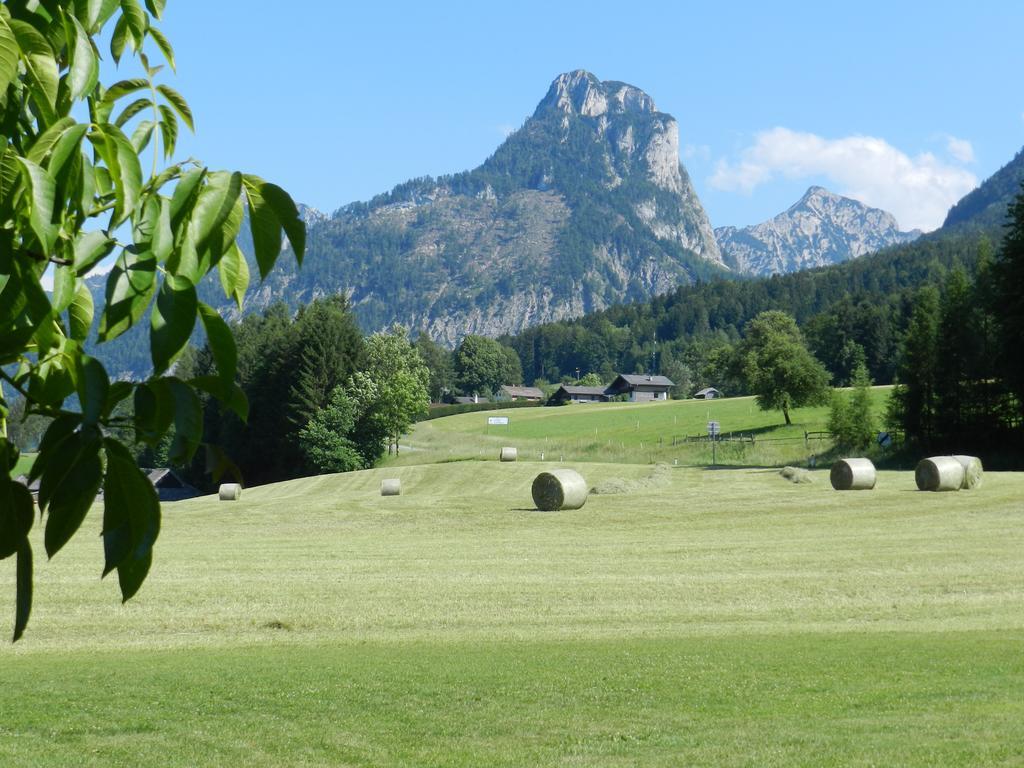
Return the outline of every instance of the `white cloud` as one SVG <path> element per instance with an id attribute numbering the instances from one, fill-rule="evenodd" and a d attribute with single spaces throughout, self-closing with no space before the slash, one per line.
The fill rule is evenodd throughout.
<path id="1" fill-rule="evenodd" d="M 969 140 L 961 139 L 951 136 L 947 136 L 946 139 L 947 150 L 951 156 L 962 163 L 972 163 L 975 158 L 973 147 Z"/>
<path id="2" fill-rule="evenodd" d="M 967 169 L 944 163 L 928 152 L 912 157 L 879 138 L 867 136 L 851 136 L 838 139 L 826 139 L 811 133 L 799 132 L 780 127 L 757 134 L 753 144 L 742 150 L 736 162 L 720 160 L 709 182 L 716 189 L 747 193 L 778 176 L 792 179 L 826 177 L 838 193 L 891 212 L 905 229 L 918 228 L 930 230 L 940 226 L 950 206 L 977 185 L 977 178 Z"/>

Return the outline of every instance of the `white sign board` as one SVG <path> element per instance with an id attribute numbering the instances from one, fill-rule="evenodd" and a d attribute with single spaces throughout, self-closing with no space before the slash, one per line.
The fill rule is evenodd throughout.
<path id="1" fill-rule="evenodd" d="M 500 417 L 488 417 L 487 422 L 489 426 L 494 425 L 509 425 L 509 417 L 505 416 Z"/>
<path id="2" fill-rule="evenodd" d="M 720 426 L 719 422 L 715 421 L 709 421 L 707 424 L 707 431 L 709 436 L 715 437 L 719 435 L 720 431 Z"/>

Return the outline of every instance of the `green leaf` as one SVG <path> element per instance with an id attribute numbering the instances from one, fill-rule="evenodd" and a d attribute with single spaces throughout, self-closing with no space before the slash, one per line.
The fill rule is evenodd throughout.
<path id="1" fill-rule="evenodd" d="M 96 359 L 88 355 L 80 356 L 80 371 L 78 377 L 78 395 L 83 417 L 83 423 L 87 425 L 96 425 L 105 412 L 107 399 L 110 388 L 109 378 L 102 364 Z"/>
<path id="2" fill-rule="evenodd" d="M 150 85 L 149 81 L 143 78 L 132 78 L 119 81 L 108 88 L 104 94 L 103 101 L 111 104 L 123 96 L 136 92 L 140 90 L 149 89 Z"/>
<path id="3" fill-rule="evenodd" d="M 145 474 L 139 469 L 127 448 L 113 438 L 106 438 L 104 442 L 107 460 L 107 468 L 104 484 L 104 506 L 103 535 L 105 560 L 103 576 L 122 566 L 126 566 L 124 573 L 119 572 L 124 601 L 135 594 L 148 572 L 150 556 L 160 528 L 160 505 L 156 490 Z M 126 576 L 130 587 L 126 589 Z"/>
<path id="4" fill-rule="evenodd" d="M 202 439 L 203 430 L 202 405 L 194 389 L 179 379 L 168 377 L 167 382 L 174 399 L 174 421 L 175 433 L 168 456 L 171 463 L 177 465 L 184 465 L 190 462 Z"/>
<path id="5" fill-rule="evenodd" d="M 151 352 L 155 373 L 162 373 L 171 365 L 187 344 L 195 323 L 198 303 L 195 287 L 187 278 L 169 274 L 165 278 L 151 316 L 151 330 L 150 334 Z"/>
<path id="6" fill-rule="evenodd" d="M 55 268 L 53 274 L 53 288 L 51 300 L 54 314 L 58 314 L 64 311 L 71 303 L 75 295 L 76 280 L 73 269 L 69 266 L 62 265 Z"/>
<path id="7" fill-rule="evenodd" d="M 120 402 L 132 395 L 136 387 L 135 383 L 128 381 L 120 380 L 111 383 L 105 411 L 103 417 L 108 418 Z"/>
<path id="8" fill-rule="evenodd" d="M 89 35 L 77 19 L 72 14 L 67 14 L 74 28 L 74 41 L 70 47 L 72 51 L 69 78 L 72 100 L 78 100 L 84 95 L 92 91 L 98 81 L 99 73 L 98 60 Z"/>
<path id="9" fill-rule="evenodd" d="M 80 277 L 86 274 L 101 260 L 110 254 L 116 244 L 115 240 L 102 231 L 80 232 L 75 241 L 73 263 L 76 274 Z"/>
<path id="10" fill-rule="evenodd" d="M 281 251 L 281 229 L 280 224 L 270 205 L 265 200 L 262 194 L 263 181 L 257 178 L 246 174 L 243 178 L 243 185 L 249 207 L 249 218 L 255 256 L 261 277 L 265 278 L 272 268 Z"/>
<path id="11" fill-rule="evenodd" d="M 241 173 L 214 172 L 207 175 L 208 183 L 204 185 L 200 192 L 190 218 L 191 233 L 197 250 L 204 250 L 213 232 L 221 227 L 232 212 L 240 195 L 242 178 Z"/>
<path id="12" fill-rule="evenodd" d="M 32 560 L 32 550 L 27 537 L 22 543 L 17 552 L 16 579 L 16 605 L 14 633 L 12 642 L 17 642 L 22 636 L 27 625 L 31 612 L 33 587 L 32 582 L 33 565 Z"/>
<path id="13" fill-rule="evenodd" d="M 250 275 L 247 260 L 236 244 L 232 244 L 218 264 L 219 277 L 226 297 L 234 299 L 239 309 L 241 309 L 245 293 L 247 289 Z"/>
<path id="14" fill-rule="evenodd" d="M 176 115 L 170 108 L 165 105 L 161 104 L 159 110 L 161 116 L 160 125 L 161 136 L 164 144 L 164 154 L 167 159 L 174 153 L 176 146 L 178 135 L 178 127 Z"/>
<path id="15" fill-rule="evenodd" d="M 137 440 L 153 445 L 159 441 L 172 424 L 174 416 L 174 397 L 168 384 L 168 378 L 153 378 L 135 387 L 134 397 L 134 422 Z"/>
<path id="16" fill-rule="evenodd" d="M 166 0 L 146 0 L 146 7 L 157 20 L 161 18 L 166 4 Z"/>
<path id="17" fill-rule="evenodd" d="M 119 128 L 111 124 L 105 124 L 98 127 L 97 131 L 88 136 L 109 170 L 115 189 L 115 206 L 110 225 L 116 227 L 125 221 L 136 207 L 141 192 L 142 172 L 138 157 L 131 143 Z"/>
<path id="18" fill-rule="evenodd" d="M 173 48 L 165 36 L 155 27 L 150 27 L 148 33 L 155 43 L 172 69 L 176 71 L 176 66 Z"/>
<path id="19" fill-rule="evenodd" d="M 72 117 L 63 117 L 48 128 L 32 143 L 31 148 L 25 157 L 37 164 L 42 165 L 48 154 L 67 128 L 76 124 Z"/>
<path id="20" fill-rule="evenodd" d="M 10 26 L 16 37 L 31 85 L 29 92 L 34 103 L 47 124 L 54 122 L 56 104 L 59 87 L 59 72 L 56 58 L 50 44 L 36 29 L 26 22 L 11 20 Z"/>
<path id="21" fill-rule="evenodd" d="M 172 195 L 170 207 L 171 227 L 173 231 L 178 232 L 183 220 L 187 217 L 195 203 L 199 186 L 206 174 L 206 170 L 202 168 L 197 168 L 182 175 L 177 184 Z"/>
<path id="22" fill-rule="evenodd" d="M 98 27 L 105 23 L 116 10 L 119 6 L 121 0 L 87 0 L 86 26 L 90 32 L 94 33 L 98 31 Z"/>
<path id="23" fill-rule="evenodd" d="M 75 433 L 61 446 L 61 451 L 47 467 L 41 478 L 39 498 L 40 508 L 47 512 L 44 536 L 44 545 L 49 557 L 53 557 L 77 531 L 95 498 L 101 483 L 103 470 L 100 455 L 101 440 L 98 430 L 88 428 Z"/>
<path id="24" fill-rule="evenodd" d="M 0 501 L 0 552 L 0 561 L 16 553 L 18 549 L 25 540 L 32 526 L 34 517 L 34 504 L 32 496 L 27 487 L 18 482 L 8 479 L 5 467 L 3 473 L 0 473 L 0 482 L 4 487 Z"/>
<path id="25" fill-rule="evenodd" d="M 106 303 L 100 321 L 98 337 L 101 343 L 115 338 L 134 325 L 145 312 L 155 291 L 156 259 L 149 253 L 137 254 L 129 248 L 124 250 L 108 276 L 106 288 Z"/>
<path id="26" fill-rule="evenodd" d="M 158 262 L 163 262 L 170 256 L 174 244 L 170 221 L 170 201 L 162 195 L 159 199 L 159 208 L 153 230 L 151 244 L 152 251 Z"/>
<path id="27" fill-rule="evenodd" d="M 155 128 L 155 122 L 146 120 L 139 123 L 132 135 L 130 142 L 136 154 L 141 153 L 149 143 Z"/>
<path id="28" fill-rule="evenodd" d="M 164 96 L 189 129 L 194 132 L 194 123 L 192 113 L 188 105 L 183 96 L 172 88 L 164 84 L 157 85 L 157 91 Z"/>
<path id="29" fill-rule="evenodd" d="M 146 31 L 149 25 L 147 16 L 136 0 L 121 0 L 122 18 L 126 19 L 127 25 L 133 41 L 133 49 L 140 50 L 144 42 Z"/>
<path id="30" fill-rule="evenodd" d="M 119 63 L 126 47 L 130 35 L 127 17 L 123 15 L 118 18 L 115 25 L 110 44 L 110 51 L 115 64 Z"/>
<path id="31" fill-rule="evenodd" d="M 148 98 L 138 98 L 126 106 L 119 115 L 114 122 L 117 127 L 122 128 L 132 118 L 144 110 L 152 106 L 152 101 Z"/>
<path id="32" fill-rule="evenodd" d="M 54 145 L 45 166 L 51 175 L 56 177 L 74 153 L 79 152 L 80 144 L 88 130 L 89 126 L 84 124 L 75 124 L 68 127 L 59 138 Z"/>
<path id="33" fill-rule="evenodd" d="M 213 355 L 220 378 L 227 384 L 234 383 L 237 368 L 237 350 L 231 330 L 221 316 L 211 307 L 203 303 L 199 303 L 199 312 L 207 337 L 209 347 Z"/>
<path id="34" fill-rule="evenodd" d="M 0 93 L 6 92 L 7 88 L 17 78 L 20 51 L 15 34 L 7 20 L 4 16 L 0 15 Z"/>
<path id="35" fill-rule="evenodd" d="M 29 216 L 31 228 L 44 251 L 45 256 L 50 256 L 59 230 L 52 222 L 56 189 L 55 180 L 44 169 L 26 158 L 18 157 L 26 184 L 29 189 L 31 199 Z"/>
<path id="36" fill-rule="evenodd" d="M 75 296 L 68 309 L 70 332 L 71 338 L 84 343 L 90 331 L 94 315 L 94 304 L 91 292 L 83 280 L 77 283 L 75 291 Z"/>
<path id="37" fill-rule="evenodd" d="M 306 232 L 305 225 L 292 198 L 281 188 L 271 183 L 264 183 L 261 190 L 264 200 L 274 212 L 286 234 L 294 252 L 300 266 L 304 255 Z"/>
<path id="38" fill-rule="evenodd" d="M 53 420 L 47 429 L 39 445 L 37 457 L 30 470 L 29 475 L 30 483 L 40 478 L 51 462 L 54 455 L 59 452 L 59 447 L 73 435 L 74 431 L 81 422 L 81 417 L 76 414 L 64 414 Z"/>

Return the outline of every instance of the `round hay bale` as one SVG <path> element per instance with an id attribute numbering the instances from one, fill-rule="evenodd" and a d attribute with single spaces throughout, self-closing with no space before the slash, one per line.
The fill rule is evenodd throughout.
<path id="1" fill-rule="evenodd" d="M 834 489 L 842 491 L 851 490 L 869 490 L 874 489 L 877 479 L 875 467 L 869 458 L 850 458 L 839 460 L 832 465 L 830 473 L 830 481 Z"/>
<path id="2" fill-rule="evenodd" d="M 983 481 L 983 468 L 981 460 L 977 457 L 962 455 L 954 455 L 953 458 L 957 460 L 964 468 L 964 479 L 960 489 L 972 490 L 980 488 Z"/>
<path id="3" fill-rule="evenodd" d="M 924 459 L 920 461 L 915 470 L 915 479 L 918 489 L 924 491 L 955 491 L 960 489 L 964 482 L 965 469 L 963 465 L 955 458 L 951 456 L 939 456 Z"/>
<path id="4" fill-rule="evenodd" d="M 517 448 L 513 447 L 502 447 L 500 453 L 500 461 L 505 462 L 513 462 L 517 461 Z"/>
<path id="5" fill-rule="evenodd" d="M 381 496 L 396 496 L 401 495 L 401 483 L 400 479 L 394 478 L 381 480 Z"/>
<path id="6" fill-rule="evenodd" d="M 532 493 L 533 499 L 538 509 L 544 511 L 569 510 L 581 508 L 586 502 L 588 494 L 588 486 L 584 478 L 574 470 L 568 469 L 556 469 L 540 473 L 535 479 L 532 485 Z"/>
<path id="7" fill-rule="evenodd" d="M 240 499 L 242 487 L 239 483 L 226 483 L 219 486 L 219 499 L 222 501 L 236 501 Z"/>

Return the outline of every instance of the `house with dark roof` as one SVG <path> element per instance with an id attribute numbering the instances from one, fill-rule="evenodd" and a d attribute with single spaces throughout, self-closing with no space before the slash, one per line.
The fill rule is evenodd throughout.
<path id="1" fill-rule="evenodd" d="M 709 387 L 699 391 L 694 394 L 694 399 L 716 399 L 722 397 L 721 392 L 715 388 Z"/>
<path id="2" fill-rule="evenodd" d="M 501 385 L 499 392 L 501 398 L 515 401 L 520 400 L 539 402 L 544 399 L 544 393 L 540 388 L 532 387 L 505 385 Z"/>
<path id="3" fill-rule="evenodd" d="M 630 402 L 641 402 L 660 401 L 668 399 L 669 391 L 675 384 L 665 376 L 658 375 L 632 374 L 619 374 L 613 382 L 606 388 L 605 392 L 609 397 L 622 396 L 627 396 Z"/>
<path id="4" fill-rule="evenodd" d="M 604 387 L 579 386 L 563 384 L 554 392 L 549 400 L 549 404 L 578 403 L 606 402 L 610 399 Z"/>

